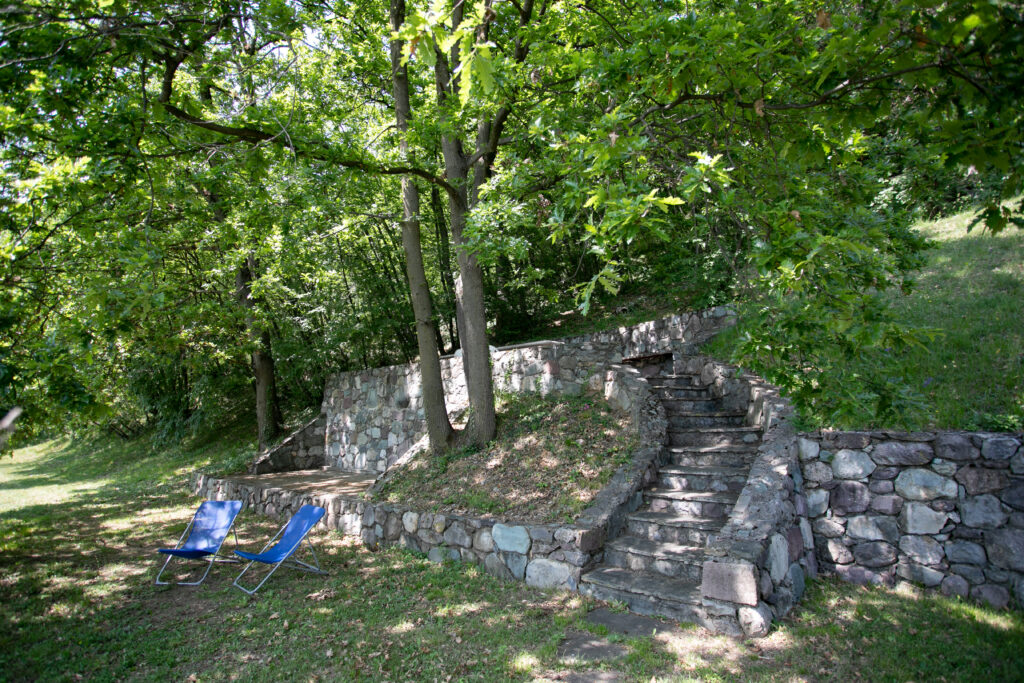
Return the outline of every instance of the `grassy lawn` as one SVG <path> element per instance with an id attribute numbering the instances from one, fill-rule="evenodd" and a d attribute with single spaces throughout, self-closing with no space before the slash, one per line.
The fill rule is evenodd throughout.
<path id="1" fill-rule="evenodd" d="M 915 389 L 925 396 L 929 408 L 928 425 L 943 428 L 1021 429 L 1024 425 L 1024 231 L 1011 227 L 996 236 L 977 227 L 969 234 L 970 212 L 918 226 L 921 232 L 936 243 L 918 280 L 918 288 L 908 296 L 895 298 L 892 304 L 900 319 L 913 326 L 937 328 L 941 334 L 926 350 L 912 350 L 900 358 L 901 364 Z"/>
<path id="2" fill-rule="evenodd" d="M 329 578 L 282 570 L 252 599 L 230 586 L 236 568 L 220 564 L 200 588 L 153 586 L 158 561 L 154 549 L 174 543 L 198 502 L 184 493 L 186 474 L 193 466 L 217 463 L 218 441 L 166 453 L 110 441 L 85 444 L 53 442 L 22 450 L 0 461 L 0 679 L 5 680 L 561 680 L 572 672 L 590 678 L 598 669 L 616 672 L 626 680 L 932 680 L 1008 680 L 1024 677 L 1024 620 L 1018 612 L 998 613 L 937 597 L 859 588 L 830 581 L 814 582 L 799 612 L 761 642 L 742 643 L 687 626 L 651 637 L 629 638 L 612 635 L 584 619 L 596 603 L 575 595 L 537 591 L 520 584 L 504 584 L 470 566 L 432 564 L 419 556 L 396 550 L 372 553 L 331 532 L 316 537 Z M 586 629 L 624 646 L 622 655 L 599 664 L 561 660 L 557 646 L 567 632 Z M 237 526 L 242 547 L 258 546 L 277 528 L 278 523 L 243 512 Z M 241 436 L 227 434 L 219 444 L 239 443 Z"/>
<path id="3" fill-rule="evenodd" d="M 883 368 L 851 358 L 843 367 L 849 376 L 858 375 L 864 378 L 863 386 L 884 385 L 888 378 L 903 377 L 917 405 L 908 407 L 906 428 L 915 429 L 951 429 L 1017 431 L 1024 429 L 1024 232 L 1011 226 L 996 236 L 978 227 L 968 233 L 967 228 L 974 213 L 966 212 L 939 220 L 917 224 L 917 228 L 933 245 L 926 253 L 927 263 L 915 278 L 915 286 L 906 296 L 897 292 L 888 293 L 888 305 L 896 320 L 908 327 L 930 330 L 936 337 L 922 346 L 894 352 L 891 367 Z M 725 359 L 732 354 L 738 335 L 726 331 L 708 344 L 708 352 Z M 891 427 L 899 425 L 879 425 L 870 405 L 865 405 L 862 413 L 851 418 L 851 422 L 860 426 Z M 801 424 L 803 428 L 831 427 L 809 418 Z"/>
<path id="4" fill-rule="evenodd" d="M 629 461 L 636 444 L 625 416 L 617 415 L 601 396 L 547 397 L 536 394 L 513 394 L 499 397 L 497 437 L 483 449 L 452 451 L 439 458 L 425 452 L 394 472 L 377 496 L 378 500 L 398 502 L 422 509 L 459 514 L 485 515 L 504 520 L 527 520 L 540 523 L 573 521 L 607 483 L 618 467 Z"/>

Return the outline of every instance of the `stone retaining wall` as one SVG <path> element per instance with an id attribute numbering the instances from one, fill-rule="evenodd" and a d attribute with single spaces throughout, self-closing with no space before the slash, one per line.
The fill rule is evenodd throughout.
<path id="1" fill-rule="evenodd" d="M 603 381 L 601 372 L 627 358 L 677 350 L 687 344 L 703 341 L 734 321 L 730 311 L 720 307 L 702 312 L 681 314 L 626 328 L 551 341 L 492 349 L 492 371 L 496 389 L 503 391 L 577 394 L 588 386 L 595 388 Z M 327 417 L 324 438 L 325 464 L 345 470 L 382 472 L 423 442 L 426 429 L 418 366 L 412 364 L 336 374 L 328 380 L 321 412 Z M 460 356 L 442 358 L 442 374 L 449 413 L 456 413 L 469 405 Z M 614 406 L 617 400 L 613 394 L 610 399 Z"/>
<path id="2" fill-rule="evenodd" d="M 598 560 L 606 538 L 615 535 L 627 516 L 642 503 L 641 490 L 656 478 L 667 426 L 663 407 L 636 368 L 615 364 L 589 381 L 590 387 L 601 392 L 614 408 L 631 415 L 631 427 L 639 436 L 640 444 L 630 463 L 621 467 L 574 524 L 536 524 L 503 522 L 492 519 L 424 512 L 393 503 L 376 503 L 329 493 L 308 494 L 200 474 L 194 475 L 191 484 L 194 493 L 209 500 L 241 499 L 245 507 L 275 518 L 288 518 L 305 503 L 326 508 L 325 525 L 348 535 L 358 536 L 366 546 L 398 545 L 424 553 L 434 560 L 453 559 L 482 565 L 490 573 L 505 579 L 522 580 L 535 587 L 576 589 L 583 568 Z"/>
<path id="3" fill-rule="evenodd" d="M 248 470 L 253 474 L 261 474 L 291 471 L 315 468 L 325 465 L 325 456 L 324 435 L 327 422 L 326 416 L 322 413 L 284 439 L 281 443 L 256 457 Z"/>
<path id="4" fill-rule="evenodd" d="M 902 579 L 941 589 L 944 594 L 968 597 L 1002 608 L 1012 602 L 1024 606 L 1024 451 L 1022 434 L 950 432 L 900 433 L 882 432 L 820 432 L 800 439 L 799 451 L 820 567 L 852 582 L 892 584 Z"/>
<path id="5" fill-rule="evenodd" d="M 728 366 L 709 361 L 707 371 L 735 390 L 743 383 L 749 402 L 747 424 L 761 424 L 764 428 L 763 440 L 744 487 L 725 526 L 707 545 L 702 577 L 702 602 L 709 626 L 719 632 L 757 637 L 767 634 L 773 620 L 782 618 L 802 596 L 806 579 L 818 575 L 811 527 L 806 516 L 796 434 L 791 424 L 792 410 L 773 387 L 754 377 L 739 375 Z"/>

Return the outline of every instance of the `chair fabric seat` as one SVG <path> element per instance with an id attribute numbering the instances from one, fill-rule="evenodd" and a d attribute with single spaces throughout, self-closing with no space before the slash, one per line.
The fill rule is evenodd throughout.
<path id="1" fill-rule="evenodd" d="M 278 562 L 287 557 L 288 553 L 275 547 L 269 551 L 264 553 L 253 553 L 245 551 L 235 550 L 233 553 L 247 560 L 259 562 L 267 564 L 273 564 Z"/>
<path id="2" fill-rule="evenodd" d="M 178 557 L 188 559 L 198 559 L 215 553 L 211 551 L 203 550 L 195 550 L 176 548 L 160 548 L 157 552 L 164 554 L 172 555 Z"/>
<path id="3" fill-rule="evenodd" d="M 325 575 L 324 571 L 320 569 L 319 562 L 311 544 L 309 548 L 315 563 L 311 565 L 297 559 L 294 555 L 304 540 L 308 543 L 307 533 L 326 515 L 323 507 L 305 504 L 296 512 L 286 524 L 266 545 L 258 554 L 235 549 L 234 554 L 250 562 L 235 579 L 234 585 L 249 595 L 254 595 L 260 588 L 280 566 L 284 566 Z M 241 584 L 240 580 L 256 562 L 274 566 L 254 589 L 250 590 Z"/>

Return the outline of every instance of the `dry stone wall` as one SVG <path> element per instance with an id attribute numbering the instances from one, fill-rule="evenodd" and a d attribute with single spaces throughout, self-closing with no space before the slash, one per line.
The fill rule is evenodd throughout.
<path id="1" fill-rule="evenodd" d="M 552 341 L 491 349 L 492 371 L 496 389 L 505 391 L 576 394 L 588 387 L 599 388 L 604 381 L 602 373 L 610 366 L 627 358 L 677 350 L 686 344 L 704 341 L 734 320 L 727 308 L 717 308 L 702 312 L 677 315 L 631 327 Z M 425 420 L 418 366 L 412 364 L 336 374 L 328 380 L 321 411 L 327 424 L 323 434 L 325 465 L 351 471 L 383 472 L 413 450 L 424 445 Z M 442 374 L 449 413 L 457 413 L 467 407 L 468 400 L 460 356 L 442 358 Z M 614 407 L 620 407 L 629 397 L 612 387 L 609 400 Z"/>
<path id="2" fill-rule="evenodd" d="M 740 392 L 746 402 L 748 424 L 760 424 L 764 429 L 763 438 L 745 484 L 725 526 L 706 546 L 706 560 L 703 566 L 701 592 L 709 626 L 718 632 L 755 637 L 766 636 L 772 623 L 786 615 L 802 596 L 806 579 L 816 577 L 818 570 L 798 459 L 798 440 L 791 423 L 792 409 L 777 390 L 756 377 L 736 375 L 734 368 L 708 360 L 703 373 L 718 382 L 725 391 Z"/>
<path id="3" fill-rule="evenodd" d="M 242 481 L 194 475 L 192 491 L 211 500 L 237 499 L 256 511 L 277 518 L 287 518 L 305 503 L 326 508 L 326 526 L 360 538 L 367 546 L 400 545 L 425 553 L 434 560 L 451 559 L 477 563 L 496 576 L 524 581 L 533 586 L 575 589 L 584 568 L 600 560 L 605 540 L 619 533 L 627 515 L 642 504 L 642 489 L 655 481 L 663 453 L 667 423 L 661 401 L 650 389 L 641 370 L 621 362 L 632 358 L 692 352 L 694 346 L 735 321 L 728 308 L 672 316 L 632 327 L 552 341 L 492 349 L 492 370 L 496 388 L 501 391 L 577 394 L 587 389 L 601 394 L 615 410 L 627 414 L 640 443 L 630 462 L 619 469 L 573 524 L 533 524 L 426 512 L 391 503 L 377 503 L 335 494 L 309 494 Z M 276 472 L 325 465 L 351 471 L 383 472 L 424 444 L 425 426 L 418 367 L 409 365 L 335 374 L 327 383 L 321 414 L 272 450 L 259 456 L 251 468 L 255 473 Z M 464 408 L 468 402 L 460 357 L 442 358 L 442 372 L 450 413 Z M 721 392 L 734 388 L 728 377 L 721 377 Z"/>
<path id="4" fill-rule="evenodd" d="M 258 455 L 249 468 L 250 473 L 261 474 L 317 468 L 325 465 L 325 451 L 324 436 L 327 422 L 326 416 L 322 413 L 284 439 L 281 443 L 265 452 Z"/>
<path id="5" fill-rule="evenodd" d="M 822 568 L 856 583 L 890 584 L 903 580 L 938 588 L 944 593 L 979 600 L 1000 608 L 1012 603 L 1024 604 L 1024 435 L 954 432 L 897 433 L 885 432 L 822 432 L 801 437 L 798 448 L 806 486 L 806 502 L 813 529 L 818 560 Z"/>
<path id="6" fill-rule="evenodd" d="M 506 580 L 520 580 L 537 587 L 575 590 L 584 567 L 598 560 L 606 538 L 616 535 L 627 514 L 635 510 L 642 501 L 641 489 L 656 480 L 667 424 L 661 403 L 637 369 L 623 365 L 614 365 L 595 375 L 590 385 L 603 394 L 616 409 L 631 415 L 631 428 L 638 434 L 640 443 L 629 464 L 620 468 L 594 501 L 573 524 L 535 524 L 427 512 L 396 504 L 372 502 L 330 493 L 308 494 L 242 480 L 219 479 L 200 474 L 193 476 L 192 489 L 198 495 L 211 500 L 242 500 L 245 507 L 275 518 L 288 518 L 304 504 L 320 505 L 326 509 L 325 523 L 328 527 L 359 538 L 369 547 L 399 545 L 426 554 L 435 561 L 450 559 L 479 564 L 490 573 Z"/>

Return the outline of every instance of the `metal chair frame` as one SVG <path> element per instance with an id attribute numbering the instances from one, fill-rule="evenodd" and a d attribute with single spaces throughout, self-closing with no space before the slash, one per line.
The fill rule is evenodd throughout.
<path id="1" fill-rule="evenodd" d="M 177 585 L 191 586 L 200 585 L 208 575 L 215 562 L 236 564 L 240 561 L 230 556 L 223 556 L 219 554 L 224 541 L 222 540 L 215 551 L 202 559 L 207 562 L 206 570 L 198 581 L 190 582 L 177 581 Z M 170 553 L 159 571 L 155 581 L 155 585 L 172 585 L 167 581 L 161 581 L 160 578 L 172 559 L 179 556 Z M 200 511 L 198 509 L 176 544 L 175 549 L 180 548 L 183 542 L 188 536 Z M 237 534 L 232 521 L 231 532 L 234 536 L 236 550 L 238 546 Z"/>
<path id="2" fill-rule="evenodd" d="M 282 560 L 278 561 L 256 587 L 250 590 L 241 585 L 239 581 L 257 560 L 251 560 L 235 579 L 233 585 L 249 595 L 254 595 L 278 568 L 283 565 L 287 567 L 320 575 L 327 576 L 328 572 L 321 570 L 313 543 L 308 539 L 308 531 L 296 545 L 292 547 Z M 294 553 L 298 551 L 304 540 L 307 544 L 313 557 L 314 565 L 308 564 L 292 557 Z M 258 554 L 264 553 L 284 531 L 287 527 L 286 523 L 265 546 Z"/>

